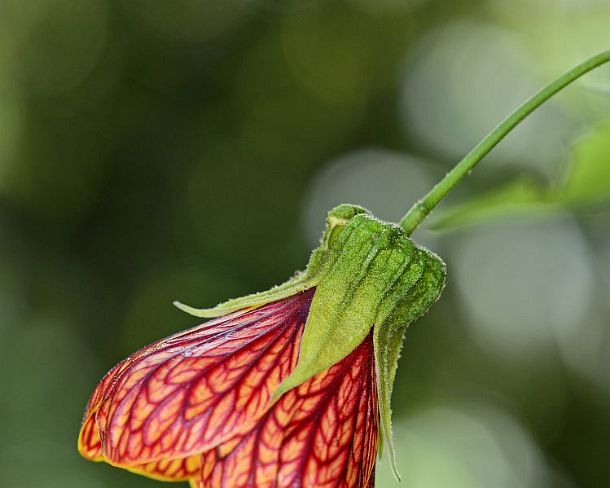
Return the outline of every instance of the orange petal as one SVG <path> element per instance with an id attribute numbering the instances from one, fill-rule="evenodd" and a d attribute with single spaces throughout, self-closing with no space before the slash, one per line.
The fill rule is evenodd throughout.
<path id="1" fill-rule="evenodd" d="M 200 464 L 201 456 L 197 454 L 183 459 L 164 459 L 138 466 L 126 468 L 130 470 L 129 471 L 161 481 L 186 481 L 198 475 L 200 471 Z"/>
<path id="2" fill-rule="evenodd" d="M 372 341 L 370 336 L 355 351 L 326 371 L 287 393 L 265 414 L 251 431 L 203 454 L 200 480 L 190 482 L 193 487 L 203 488 L 278 487 L 368 487 L 373 485 L 378 429 L 378 411 Z"/>
<path id="3" fill-rule="evenodd" d="M 238 434 L 249 431 L 269 407 L 271 393 L 294 368 L 298 354 L 298 346 L 313 294 L 312 289 L 286 299 L 217 319 L 148 346 L 116 366 L 98 385 L 89 403 L 79 438 L 79 450 L 85 457 L 96 460 L 104 459 L 113 464 L 141 471 L 140 465 L 162 460 L 183 459 L 210 449 Z"/>

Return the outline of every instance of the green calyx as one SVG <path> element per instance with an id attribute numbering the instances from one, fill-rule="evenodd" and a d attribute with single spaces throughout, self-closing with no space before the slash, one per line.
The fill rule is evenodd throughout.
<path id="1" fill-rule="evenodd" d="M 299 358 L 296 368 L 280 385 L 274 393 L 275 399 L 346 357 L 373 331 L 373 336 L 382 440 L 389 450 L 393 468 L 396 474 L 390 419 L 390 399 L 404 332 L 409 324 L 425 313 L 439 297 L 444 285 L 446 271 L 444 262 L 436 255 L 414 243 L 399 226 L 378 220 L 362 207 L 350 205 L 340 205 L 329 212 L 326 227 L 319 246 L 312 254 L 307 268 L 287 282 L 267 291 L 232 300 L 211 309 L 196 310 L 178 303 L 179 308 L 198 317 L 213 317 L 250 307 L 255 307 L 293 295 L 312 287 L 316 287 L 301 341 Z"/>
<path id="2" fill-rule="evenodd" d="M 414 243 L 399 226 L 378 220 L 362 208 L 344 205 L 330 211 L 320 248 L 314 252 L 310 264 L 315 265 L 317 287 L 310 309 L 302 339 L 298 364 L 292 374 L 284 380 L 274 394 L 276 398 L 338 362 L 354 350 L 373 331 L 373 337 L 382 439 L 388 449 L 394 471 L 397 475 L 392 437 L 390 399 L 404 333 L 408 325 L 425 313 L 439 297 L 444 286 L 446 270 L 444 262 L 436 255 Z"/>

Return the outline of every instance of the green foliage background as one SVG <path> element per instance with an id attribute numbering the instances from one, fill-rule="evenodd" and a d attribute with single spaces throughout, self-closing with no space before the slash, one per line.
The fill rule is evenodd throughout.
<path id="1" fill-rule="evenodd" d="M 325 210 L 342 201 L 362 204 L 384 219 L 395 219 L 487 131 L 527 95 L 584 58 L 610 46 L 610 5 L 607 0 L 569 1 L 537 0 L 451 2 L 439 0 L 182 0 L 166 2 L 151 0 L 3 0 L 0 4 L 0 479 L 2 486 L 79 488 L 161 486 L 156 482 L 79 459 L 75 447 L 81 416 L 89 393 L 106 370 L 140 346 L 194 324 L 193 319 L 170 306 L 174 298 L 201 307 L 278 284 L 304 265 L 322 227 Z M 610 68 L 597 71 L 543 108 L 492 154 L 427 226 L 414 236 L 448 260 L 448 288 L 432 312 L 410 329 L 393 396 L 398 460 L 406 487 L 603 487 L 610 478 L 610 206 Z M 378 468 L 378 487 L 396 486 L 384 461 Z"/>

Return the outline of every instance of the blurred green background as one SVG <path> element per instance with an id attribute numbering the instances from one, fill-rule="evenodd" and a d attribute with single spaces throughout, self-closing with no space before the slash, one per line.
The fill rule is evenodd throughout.
<path id="1" fill-rule="evenodd" d="M 361 203 L 384 219 L 395 220 L 489 129 L 533 91 L 589 55 L 610 47 L 610 2 L 606 0 L 491 0 L 469 1 L 417 0 L 174 0 L 0 0 L 0 480 L 3 487 L 151 487 L 163 484 L 78 458 L 76 437 L 87 397 L 105 371 L 140 346 L 194 324 L 194 320 L 170 306 L 174 298 L 200 307 L 279 283 L 304 266 L 322 228 L 325 211 L 339 202 Z M 503 142 L 445 203 L 445 229 L 433 230 L 434 219 L 414 237 L 446 258 L 449 269 L 447 290 L 430 314 L 410 329 L 397 380 L 393 408 L 402 485 L 395 484 L 383 459 L 378 466 L 378 486 L 418 488 L 607 487 L 610 479 L 610 209 L 605 199 L 610 188 L 610 68 L 602 68 L 560 94 Z M 479 200 L 452 219 L 449 208 L 526 177 L 528 190 Z M 553 195 L 540 203 L 530 184 Z"/>

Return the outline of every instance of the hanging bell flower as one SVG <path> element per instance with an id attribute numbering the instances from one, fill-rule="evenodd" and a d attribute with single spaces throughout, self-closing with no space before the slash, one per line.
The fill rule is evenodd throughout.
<path id="1" fill-rule="evenodd" d="M 320 247 L 313 252 L 307 269 L 286 283 L 268 291 L 228 301 L 212 309 L 198 310 L 178 303 L 180 308 L 197 317 L 215 318 L 201 325 L 146 347 L 112 369 L 99 384 L 89 401 L 79 440 L 79 450 L 88 460 L 101 461 L 161 480 L 189 480 L 194 487 L 285 486 L 372 486 L 379 431 L 389 451 L 393 453 L 390 422 L 390 397 L 404 330 L 437 300 L 444 285 L 445 265 L 437 256 L 412 242 L 397 225 L 381 222 L 360 206 L 342 205 L 330 211 Z"/>

